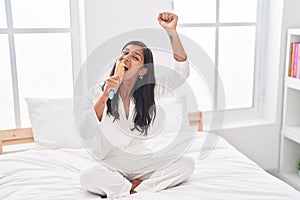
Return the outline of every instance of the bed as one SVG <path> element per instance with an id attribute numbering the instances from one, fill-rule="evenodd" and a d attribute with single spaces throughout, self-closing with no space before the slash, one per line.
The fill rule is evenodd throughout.
<path id="1" fill-rule="evenodd" d="M 201 112 L 189 113 L 190 124 L 198 126 L 197 134 L 192 144 L 185 155 L 193 158 L 196 162 L 196 169 L 191 178 L 187 181 L 175 187 L 167 189 L 163 191 L 155 193 L 150 192 L 138 193 L 125 197 L 120 198 L 121 200 L 130 199 L 141 199 L 146 200 L 161 199 L 165 200 L 200 199 L 204 200 L 213 199 L 226 199 L 230 200 L 237 199 L 280 199 L 284 200 L 291 199 L 300 199 L 300 193 L 289 185 L 277 178 L 269 174 L 256 164 L 241 153 L 231 145 L 223 138 L 215 134 L 202 131 L 202 116 Z M 17 199 L 54 199 L 59 200 L 68 199 L 74 199 L 78 200 L 83 199 L 102 199 L 99 195 L 92 194 L 82 190 L 79 183 L 79 175 L 81 170 L 89 160 L 89 153 L 83 148 L 75 148 L 71 147 L 47 148 L 35 148 L 25 151 L 0 155 L 0 199 L 14 200 Z M 34 129 L 28 128 L 24 129 L 3 130 L 1 133 L 1 145 L 10 145 L 16 143 L 33 142 L 38 143 L 39 141 L 35 139 Z M 205 157 L 199 157 L 199 153 L 204 147 L 205 139 L 208 137 L 215 138 L 217 142 L 211 152 Z M 61 107 L 65 109 L 65 105 Z"/>

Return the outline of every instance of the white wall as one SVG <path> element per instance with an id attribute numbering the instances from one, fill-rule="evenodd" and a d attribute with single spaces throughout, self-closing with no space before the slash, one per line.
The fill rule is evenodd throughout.
<path id="1" fill-rule="evenodd" d="M 223 136 L 238 149 L 265 169 L 274 169 L 278 167 L 279 145 L 279 141 L 281 121 L 283 86 L 282 84 L 283 80 L 286 32 L 286 27 L 296 26 L 300 27 L 300 12 L 296 10 L 300 5 L 300 1 L 296 0 L 269 0 L 267 4 L 269 9 L 266 15 L 263 23 L 267 30 L 264 35 L 263 40 L 265 54 L 263 56 L 262 64 L 268 75 L 267 77 L 263 77 L 261 81 L 265 82 L 266 86 L 264 92 L 267 102 L 264 106 L 265 110 L 265 115 L 261 116 L 264 123 L 259 125 L 250 126 L 242 128 L 235 128 L 223 130 Z M 123 32 L 133 30 L 139 28 L 159 27 L 156 19 L 158 12 L 171 9 L 171 0 L 154 0 L 150 1 L 132 0 L 123 1 L 117 0 L 90 0 L 85 2 L 85 7 L 86 29 L 86 55 L 88 55 L 100 44 L 109 38 Z"/>
<path id="2" fill-rule="evenodd" d="M 100 59 L 98 58 L 99 52 L 102 48 L 97 48 L 105 42 L 109 42 L 109 39 L 126 32 L 144 28 L 159 28 L 160 26 L 157 20 L 158 14 L 162 11 L 171 10 L 171 0 L 153 0 L 149 1 L 141 0 L 129 0 L 125 1 L 115 0 L 90 0 L 88 1 L 84 1 L 85 25 L 85 36 L 87 61 L 86 65 L 87 71 L 87 80 L 88 87 L 94 84 L 96 79 L 99 78 L 99 74 L 90 71 L 94 69 L 95 63 L 103 62 L 105 66 L 98 66 L 101 67 L 106 67 L 108 63 L 104 60 L 105 56 Z M 135 38 L 129 40 L 123 41 L 117 49 L 112 50 L 114 55 L 118 55 L 123 45 L 131 40 L 140 40 Z"/>
<path id="3" fill-rule="evenodd" d="M 108 39 L 114 36 L 123 32 L 134 30 L 140 28 L 150 28 L 159 27 L 157 20 L 158 13 L 162 11 L 171 9 L 171 0 L 153 0 L 149 1 L 139 0 L 129 0 L 125 1 L 115 0 L 89 0 L 85 2 L 86 31 L 86 44 L 87 56 L 98 46 L 103 42 Z"/>

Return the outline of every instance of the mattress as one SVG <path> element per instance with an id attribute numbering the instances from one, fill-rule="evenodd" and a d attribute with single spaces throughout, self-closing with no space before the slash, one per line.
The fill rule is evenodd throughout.
<path id="1" fill-rule="evenodd" d="M 217 142 L 208 154 L 201 156 L 200 152 L 203 152 L 205 140 L 209 136 L 215 136 L 211 133 L 206 133 L 202 132 L 198 134 L 193 143 L 185 155 L 193 158 L 196 162 L 196 168 L 191 178 L 185 182 L 177 186 L 156 193 L 148 192 L 138 193 L 125 197 L 120 198 L 121 200 L 130 199 L 156 200 L 157 199 L 168 200 L 199 199 L 203 200 L 220 199 L 237 200 L 264 199 L 282 199 L 282 200 L 295 199 L 300 200 L 300 193 L 289 185 L 277 178 L 267 173 L 260 167 L 237 150 L 224 139 L 221 137 L 217 137 Z M 10 154 L 0 155 L 0 199 L 15 200 L 53 199 L 58 200 L 80 200 L 101 199 L 100 196 L 82 190 L 79 183 L 79 177 L 81 169 L 89 162 L 89 154 L 83 149 L 60 149 L 56 150 L 31 150 Z"/>

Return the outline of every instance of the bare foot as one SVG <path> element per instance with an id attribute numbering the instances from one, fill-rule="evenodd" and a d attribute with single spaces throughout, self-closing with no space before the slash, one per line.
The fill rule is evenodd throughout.
<path id="1" fill-rule="evenodd" d="M 134 179 L 131 181 L 132 185 L 130 192 L 130 194 L 138 193 L 137 192 L 133 190 L 143 181 L 139 179 Z"/>

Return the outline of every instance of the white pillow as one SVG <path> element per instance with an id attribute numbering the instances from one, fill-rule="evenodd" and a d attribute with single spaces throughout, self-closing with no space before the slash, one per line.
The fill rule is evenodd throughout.
<path id="1" fill-rule="evenodd" d="M 26 99 L 27 104 L 33 132 L 35 143 L 35 149 L 47 149 L 70 148 L 82 148 L 79 135 L 78 136 L 77 130 L 74 124 L 73 113 L 73 99 L 50 99 L 30 98 Z"/>

